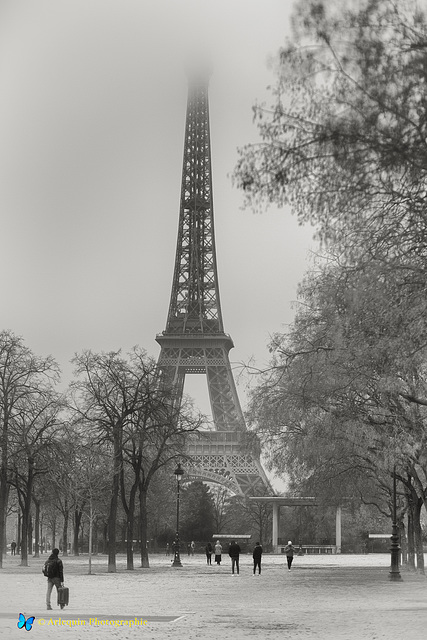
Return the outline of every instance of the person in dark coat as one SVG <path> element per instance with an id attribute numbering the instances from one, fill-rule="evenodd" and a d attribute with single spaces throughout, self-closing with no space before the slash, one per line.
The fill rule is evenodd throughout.
<path id="1" fill-rule="evenodd" d="M 62 560 L 58 557 L 59 555 L 59 549 L 55 548 L 52 552 L 45 564 L 45 568 L 51 566 L 51 570 L 49 571 L 47 587 L 46 600 L 47 610 L 52 610 L 51 601 L 51 595 L 53 587 L 55 586 L 58 592 L 59 587 L 63 586 L 64 581 L 63 566 Z M 61 604 L 61 610 L 65 606 Z"/>
<path id="2" fill-rule="evenodd" d="M 262 551 L 262 547 L 259 542 L 256 542 L 256 544 L 253 550 L 253 575 L 255 575 L 256 571 L 256 567 L 258 567 L 258 572 L 260 576 L 261 572 L 261 563 Z"/>
<path id="3" fill-rule="evenodd" d="M 207 559 L 207 564 L 210 565 L 212 564 L 211 556 L 213 551 L 212 545 L 210 542 L 206 545 L 205 550 L 205 551 Z"/>
<path id="4" fill-rule="evenodd" d="M 234 570 L 236 566 L 237 574 L 238 576 L 239 574 L 239 558 L 240 552 L 241 550 L 239 545 L 234 541 L 232 541 L 229 547 L 229 555 L 231 559 L 232 563 L 232 575 L 234 575 Z"/>
<path id="5" fill-rule="evenodd" d="M 284 551 L 286 554 L 287 560 L 288 570 L 291 571 L 291 567 L 293 560 L 294 552 L 294 548 L 292 544 L 292 541 L 288 541 L 288 545 L 285 547 Z"/>
<path id="6" fill-rule="evenodd" d="M 16 547 L 17 545 L 15 541 L 13 540 L 11 544 L 11 555 L 16 555 Z"/>

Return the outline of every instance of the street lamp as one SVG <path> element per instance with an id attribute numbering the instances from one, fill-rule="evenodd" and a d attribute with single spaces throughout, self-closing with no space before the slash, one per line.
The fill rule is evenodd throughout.
<path id="1" fill-rule="evenodd" d="M 302 508 L 300 505 L 299 510 L 299 529 L 298 533 L 299 537 L 299 545 L 298 556 L 302 556 L 304 555 L 302 549 L 302 536 L 301 538 L 302 532 Z"/>
<path id="2" fill-rule="evenodd" d="M 390 549 L 391 553 L 391 569 L 389 573 L 389 577 L 391 581 L 401 581 L 402 579 L 399 569 L 399 555 L 400 551 L 398 530 L 397 521 L 397 507 L 396 484 L 396 467 L 394 467 L 393 474 L 393 517 L 392 528 L 391 545 Z"/>
<path id="3" fill-rule="evenodd" d="M 181 467 L 179 462 L 178 465 L 174 472 L 177 480 L 177 513 L 176 532 L 174 544 L 174 558 L 172 566 L 177 567 L 182 567 L 182 564 L 180 558 L 179 527 L 179 515 L 180 493 L 180 482 L 184 474 L 184 471 Z"/>

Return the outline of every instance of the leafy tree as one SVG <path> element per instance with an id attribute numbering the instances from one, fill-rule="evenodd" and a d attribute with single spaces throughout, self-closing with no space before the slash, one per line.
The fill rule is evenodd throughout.
<path id="1" fill-rule="evenodd" d="M 214 511 L 214 533 L 225 533 L 230 522 L 230 514 L 229 507 L 231 496 L 228 489 L 219 485 L 215 485 L 209 489 L 213 499 Z"/>
<path id="2" fill-rule="evenodd" d="M 227 511 L 227 515 L 229 519 L 229 526 L 231 529 L 230 533 L 237 534 L 251 535 L 264 546 L 268 540 L 267 536 L 271 529 L 271 520 L 272 516 L 271 505 L 266 503 L 253 500 L 249 500 L 240 496 L 234 496 L 230 499 Z"/>
<path id="3" fill-rule="evenodd" d="M 301 305 L 287 335 L 277 335 L 271 347 L 274 353 L 272 367 L 252 394 L 249 418 L 263 437 L 272 467 L 279 470 L 286 467 L 291 479 L 291 489 L 303 488 L 337 503 L 351 496 L 371 495 L 373 484 L 376 488 L 379 506 L 390 500 L 392 475 L 397 470 L 399 479 L 408 485 L 408 491 L 418 489 L 421 502 L 426 501 L 426 467 L 425 444 L 427 436 L 425 409 L 420 404 L 407 402 L 406 395 L 421 395 L 425 393 L 427 381 L 424 375 L 424 351 L 416 348 L 418 337 L 411 338 L 397 309 L 393 325 L 375 312 L 378 306 L 377 279 L 362 278 L 359 271 L 351 274 L 331 266 L 309 276 L 300 288 Z M 391 282 L 383 281 L 384 296 L 391 291 Z M 414 514 L 419 539 L 419 512 Z M 422 556 L 418 566 L 422 570 Z"/>
<path id="4" fill-rule="evenodd" d="M 415 1 L 368 0 L 358 3 L 339 3 L 315 0 L 297 3 L 293 21 L 293 38 L 279 53 L 274 63 L 278 80 L 272 90 L 272 106 L 256 105 L 254 112 L 262 143 L 248 146 L 241 151 L 234 178 L 253 206 L 265 202 L 289 204 L 302 222 L 315 222 L 323 240 L 339 242 L 349 256 L 356 247 L 362 247 L 366 259 L 376 256 L 404 261 L 411 250 L 414 273 L 420 268 L 424 271 L 422 257 L 426 250 L 424 211 L 427 163 L 426 79 L 425 52 L 427 45 L 426 17 Z"/>
<path id="5" fill-rule="evenodd" d="M 211 540 L 214 530 L 214 508 L 213 499 L 208 487 L 201 481 L 195 481 L 182 489 L 181 498 L 180 533 L 181 539 L 189 541 L 194 540 L 199 542 Z"/>
<path id="6" fill-rule="evenodd" d="M 426 498 L 425 417 L 426 395 L 426 232 L 424 208 L 426 191 L 426 72 L 427 25 L 425 15 L 413 1 L 366 0 L 357 4 L 310 1 L 296 4 L 292 40 L 280 51 L 274 63 L 277 75 L 271 107 L 257 105 L 254 111 L 262 143 L 243 148 L 234 178 L 254 207 L 266 202 L 290 206 L 301 222 L 314 222 L 331 263 L 306 279 L 299 290 L 302 307 L 288 336 L 277 336 L 271 347 L 274 354 L 272 375 L 254 394 L 252 409 L 256 414 L 257 406 L 274 427 L 269 431 L 274 460 L 288 462 L 296 479 L 313 478 L 323 470 L 323 477 L 350 478 L 368 476 L 380 492 L 390 492 L 391 477 L 395 470 L 406 491 L 417 540 L 419 568 L 423 568 L 419 511 Z M 341 482 L 340 489 L 348 493 L 351 483 Z"/>
<path id="7" fill-rule="evenodd" d="M 168 542 L 171 550 L 171 544 L 174 539 L 176 531 L 176 497 L 175 490 L 176 480 L 173 472 L 175 467 L 171 465 L 166 465 L 159 469 L 153 477 L 147 495 L 147 514 L 148 532 L 147 539 L 153 539 L 156 548 L 160 547 L 164 548 Z"/>

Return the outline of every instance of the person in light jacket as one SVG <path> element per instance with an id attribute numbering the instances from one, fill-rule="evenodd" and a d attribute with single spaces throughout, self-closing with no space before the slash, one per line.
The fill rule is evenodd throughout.
<path id="1" fill-rule="evenodd" d="M 220 566 L 221 562 L 222 546 L 219 540 L 217 540 L 217 541 L 214 548 L 215 552 L 215 561 L 218 566 Z"/>

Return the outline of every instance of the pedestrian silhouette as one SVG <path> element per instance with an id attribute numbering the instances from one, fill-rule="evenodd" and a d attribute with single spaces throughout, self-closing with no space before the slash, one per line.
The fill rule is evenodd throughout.
<path id="1" fill-rule="evenodd" d="M 293 560 L 294 552 L 294 548 L 292 544 L 292 541 L 288 541 L 288 543 L 284 550 L 286 554 L 287 559 L 288 571 L 291 571 L 291 568 Z"/>
<path id="2" fill-rule="evenodd" d="M 256 544 L 253 550 L 253 575 L 257 574 L 256 573 L 256 569 L 258 566 L 258 573 L 260 576 L 261 572 L 261 563 L 262 551 L 262 547 L 259 542 L 256 542 Z"/>
<path id="3" fill-rule="evenodd" d="M 239 545 L 234 541 L 232 541 L 229 548 L 229 555 L 231 559 L 232 563 L 232 575 L 234 575 L 234 571 L 236 567 L 237 575 L 239 575 L 239 558 L 240 552 L 241 550 Z"/>

